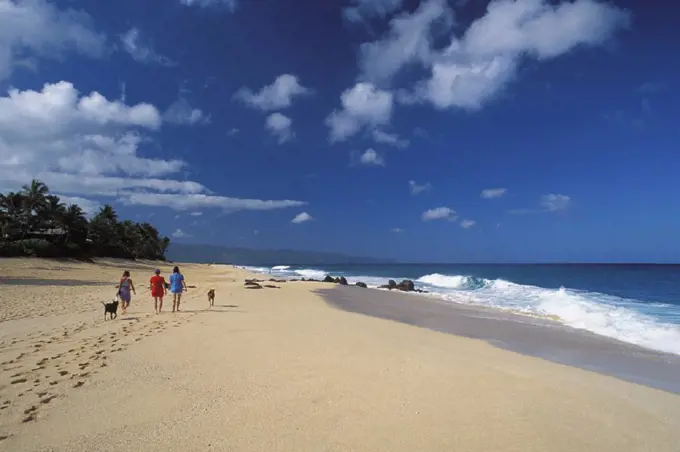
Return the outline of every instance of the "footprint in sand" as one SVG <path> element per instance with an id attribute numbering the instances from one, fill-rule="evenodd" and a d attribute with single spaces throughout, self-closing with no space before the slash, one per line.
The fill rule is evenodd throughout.
<path id="1" fill-rule="evenodd" d="M 18 384 L 27 382 L 27 379 L 25 378 L 19 378 L 21 379 L 17 379 L 10 382 L 12 384 Z"/>
<path id="2" fill-rule="evenodd" d="M 64 376 L 69 374 L 69 372 L 64 370 L 62 371 L 60 371 L 59 374 L 60 376 Z"/>
<path id="3" fill-rule="evenodd" d="M 40 403 L 43 404 L 47 404 L 51 402 L 51 401 L 59 396 L 56 395 L 50 395 L 50 396 L 43 398 L 41 398 Z"/>
<path id="4" fill-rule="evenodd" d="M 83 381 L 79 381 L 72 387 L 74 388 L 78 388 L 84 385 L 84 382 Z"/>

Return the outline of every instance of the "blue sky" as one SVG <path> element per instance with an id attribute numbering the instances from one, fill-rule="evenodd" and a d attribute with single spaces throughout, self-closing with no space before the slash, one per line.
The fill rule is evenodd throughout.
<path id="1" fill-rule="evenodd" d="M 678 134 L 680 66 L 672 37 L 678 34 L 670 12 L 631 1 L 454 0 L 361 0 L 329 1 L 202 0 L 90 1 L 0 0 L 0 189 L 11 190 L 37 176 L 59 194 L 92 210 L 111 202 L 124 218 L 149 221 L 179 242 L 332 251 L 416 261 L 483 262 L 568 261 L 679 261 Z"/>

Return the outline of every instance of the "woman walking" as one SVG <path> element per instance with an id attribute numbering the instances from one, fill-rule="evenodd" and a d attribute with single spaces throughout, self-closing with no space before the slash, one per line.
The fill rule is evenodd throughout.
<path id="1" fill-rule="evenodd" d="M 173 295 L 173 308 L 172 312 L 179 311 L 180 309 L 180 304 L 182 293 L 187 289 L 186 284 L 184 280 L 184 276 L 180 272 L 178 266 L 173 267 L 173 272 L 170 276 L 170 288 Z"/>
<path id="2" fill-rule="evenodd" d="M 130 277 L 130 271 L 125 270 L 119 285 L 118 292 L 120 299 L 122 302 L 122 315 L 126 314 L 126 310 L 129 306 L 131 301 L 131 292 L 136 295 L 136 291 L 133 283 Z"/>
<path id="3" fill-rule="evenodd" d="M 160 276 L 160 270 L 155 268 L 154 275 L 150 279 L 151 296 L 153 297 L 154 301 L 154 306 L 156 314 L 160 313 L 162 311 L 163 299 L 164 296 L 167 292 L 166 283 L 164 277 Z"/>

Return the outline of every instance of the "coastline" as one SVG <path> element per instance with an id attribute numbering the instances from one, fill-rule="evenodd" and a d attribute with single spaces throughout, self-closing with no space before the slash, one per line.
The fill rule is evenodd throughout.
<path id="1" fill-rule="evenodd" d="M 335 308 L 316 292 L 342 292 L 345 288 L 306 282 L 277 283 L 278 289 L 247 290 L 243 279 L 261 276 L 228 266 L 179 264 L 190 286 L 181 313 L 154 315 L 151 302 L 142 287 L 154 264 L 117 261 L 86 264 L 24 259 L 9 261 L 0 259 L 0 271 L 14 279 L 50 280 L 55 283 L 3 285 L 0 309 L 0 407 L 0 451 L 90 451 L 141 450 L 150 451 L 259 450 L 466 451 L 674 451 L 680 436 L 680 395 L 504 349 L 479 340 Z M 111 288 L 103 284 L 133 264 L 139 296 L 134 298 L 129 314 L 113 321 L 103 321 L 101 301 L 111 298 Z M 356 289 L 363 301 L 351 295 L 351 301 L 371 305 L 381 296 L 418 305 L 430 303 L 411 296 Z M 208 310 L 206 296 L 209 287 L 217 290 L 216 306 Z"/>
<path id="2" fill-rule="evenodd" d="M 425 328 L 448 334 L 482 340 L 497 347 L 522 354 L 591 371 L 680 395 L 680 356 L 653 350 L 574 328 L 548 319 L 535 317 L 444 301 L 428 296 L 346 286 L 316 290 L 331 305 L 344 310 Z"/>

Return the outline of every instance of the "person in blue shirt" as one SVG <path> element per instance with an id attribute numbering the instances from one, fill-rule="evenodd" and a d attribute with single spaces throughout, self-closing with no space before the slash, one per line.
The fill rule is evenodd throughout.
<path id="1" fill-rule="evenodd" d="M 188 290 L 185 282 L 184 277 L 180 272 L 178 266 L 175 266 L 172 273 L 169 278 L 170 290 L 173 295 L 173 308 L 171 312 L 180 311 L 180 305 L 182 292 Z"/>

